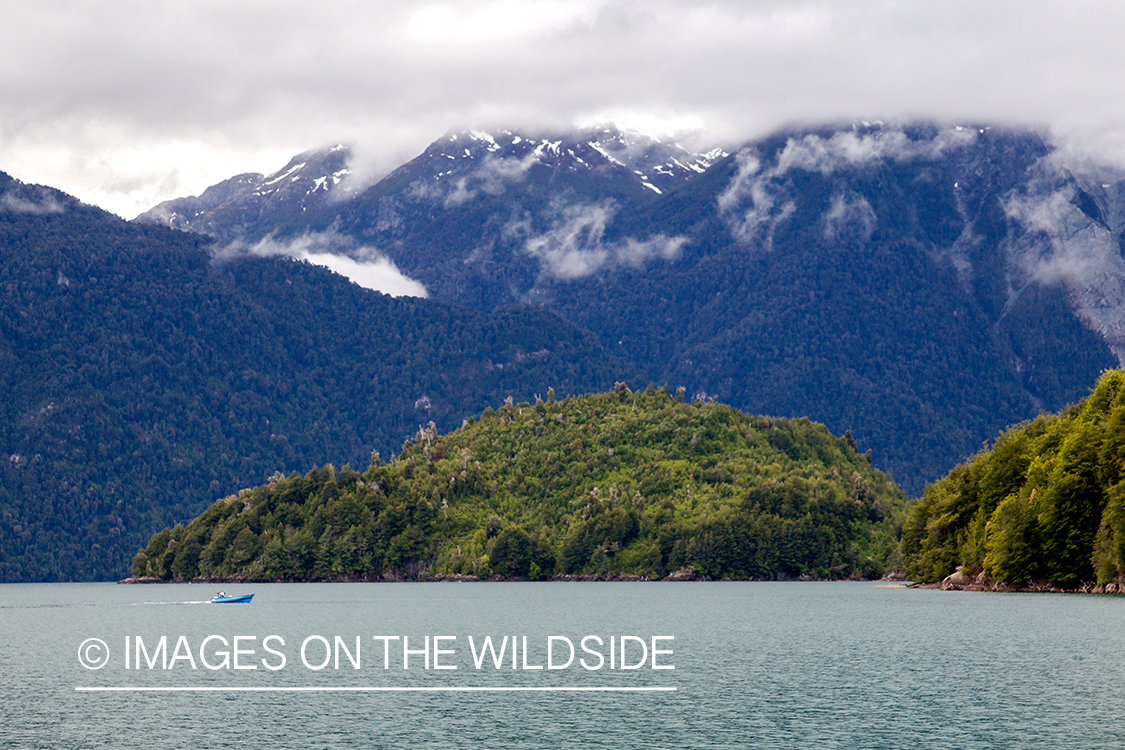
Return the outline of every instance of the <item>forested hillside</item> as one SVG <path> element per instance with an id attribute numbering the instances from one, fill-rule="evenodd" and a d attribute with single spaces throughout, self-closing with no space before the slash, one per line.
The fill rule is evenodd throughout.
<path id="1" fill-rule="evenodd" d="M 962 565 L 965 576 L 985 575 L 1000 582 L 1019 585 L 1041 582 L 1069 589 L 1084 583 L 1117 583 L 1125 580 L 1125 371 L 1105 372 L 1087 399 L 1058 414 L 1042 416 L 1004 432 L 992 445 L 930 487 L 912 510 L 903 532 L 903 549 L 909 574 L 918 582 L 940 581 Z"/>
<path id="2" fill-rule="evenodd" d="M 557 400 L 551 391 L 544 402 L 507 403 L 447 435 L 426 427 L 393 463 L 374 463 L 364 472 L 326 465 L 302 475 L 277 476 L 269 483 L 219 500 L 188 525 L 162 530 L 133 561 L 133 575 L 183 579 L 225 577 L 254 580 L 423 579 L 444 575 L 541 579 L 564 575 L 661 577 L 690 565 L 693 575 L 742 579 L 877 577 L 898 566 L 897 541 L 906 502 L 903 493 L 856 448 L 849 434 L 840 439 L 810 420 L 755 417 L 716 403 L 685 403 L 665 389 L 633 392 L 622 382 L 612 392 Z"/>
<path id="3" fill-rule="evenodd" d="M 125 222 L 50 189 L 25 185 L 0 174 L 0 499 L 0 581 L 103 580 L 124 576 L 135 549 L 160 527 L 192 518 L 217 497 L 263 482 L 273 472 L 303 471 L 332 459 L 366 466 L 373 448 L 389 457 L 418 426 L 433 420 L 447 430 L 507 394 L 526 400 L 554 385 L 562 394 L 605 388 L 628 373 L 612 363 L 592 338 L 548 312 L 516 307 L 488 315 L 422 299 L 388 297 L 361 288 L 321 268 L 281 258 L 213 259 L 207 237 Z"/>

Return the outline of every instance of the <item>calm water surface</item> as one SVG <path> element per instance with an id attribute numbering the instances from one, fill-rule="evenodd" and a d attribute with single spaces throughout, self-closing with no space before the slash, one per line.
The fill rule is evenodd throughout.
<path id="1" fill-rule="evenodd" d="M 296 748 L 1125 748 L 1125 597 L 967 593 L 889 588 L 867 583 L 491 583 L 487 584 L 306 584 L 226 586 L 228 593 L 255 593 L 253 604 L 218 606 L 203 603 L 216 592 L 201 585 L 120 586 L 112 584 L 0 585 L 0 748 L 272 747 Z M 675 670 L 653 670 L 650 653 L 640 669 L 583 669 L 577 659 L 599 660 L 580 650 L 565 669 L 523 669 L 522 638 L 527 637 L 526 666 L 545 666 L 547 637 L 565 636 L 577 647 L 587 634 L 601 638 L 604 659 L 620 636 L 675 636 L 658 644 L 657 663 Z M 475 668 L 468 638 L 490 637 L 514 636 L 522 649 L 514 670 L 507 650 L 502 668 Z M 676 688 L 659 692 L 448 692 L 451 687 Z M 78 648 L 90 637 L 105 641 L 109 659 L 100 670 L 85 669 Z M 439 663 L 457 669 L 425 669 L 424 638 L 457 636 L 440 642 Z M 239 636 L 240 668 L 207 669 L 202 660 L 218 666 Z M 441 688 L 433 692 L 326 692 L 340 688 Z M 409 637 L 408 669 L 402 669 L 402 641 L 389 641 L 389 665 L 379 636 Z M 626 665 L 637 665 L 647 654 L 627 638 Z M 156 666 L 134 668 L 137 637 Z M 321 669 L 310 669 L 329 658 L 337 636 L 347 649 Z M 166 657 L 180 656 L 164 669 L 155 647 L 167 636 Z M 292 692 L 234 691 L 246 688 L 318 688 Z M 90 692 L 76 688 L 147 688 L 128 692 Z M 555 666 L 566 661 L 565 643 L 557 641 Z M 266 636 L 286 662 L 262 649 Z M 130 638 L 131 669 L 125 669 L 125 639 Z"/>

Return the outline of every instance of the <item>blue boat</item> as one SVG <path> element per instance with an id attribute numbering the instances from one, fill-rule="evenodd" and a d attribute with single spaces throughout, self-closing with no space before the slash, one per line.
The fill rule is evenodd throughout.
<path id="1" fill-rule="evenodd" d="M 214 604 L 223 603 L 250 603 L 254 595 L 255 594 L 237 595 L 228 595 L 223 592 L 219 592 L 219 594 L 211 599 L 210 603 Z"/>

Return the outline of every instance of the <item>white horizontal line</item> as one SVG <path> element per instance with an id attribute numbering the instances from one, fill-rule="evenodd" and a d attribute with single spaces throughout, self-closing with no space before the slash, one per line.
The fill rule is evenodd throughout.
<path id="1" fill-rule="evenodd" d="M 621 687 L 599 686 L 592 687 L 574 686 L 548 687 L 498 687 L 476 686 L 426 687 L 371 687 L 365 686 L 319 687 L 315 686 L 287 687 L 236 687 L 144 686 L 96 686 L 92 687 L 74 687 L 75 691 L 82 692 L 667 692 L 676 691 L 677 687 Z"/>

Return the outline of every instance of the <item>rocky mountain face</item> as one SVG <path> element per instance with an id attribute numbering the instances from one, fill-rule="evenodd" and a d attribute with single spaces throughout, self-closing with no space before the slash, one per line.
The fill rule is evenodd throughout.
<path id="1" fill-rule="evenodd" d="M 913 494 L 1006 426 L 1084 397 L 1102 369 L 1119 364 L 1125 354 L 1125 204 L 1121 174 L 1101 166 L 1064 164 L 1050 143 L 1034 132 L 963 126 L 858 124 L 787 131 L 730 150 L 699 153 L 611 128 L 543 138 L 523 133 L 451 133 L 376 184 L 343 197 L 281 208 L 248 189 L 239 200 L 203 211 L 192 228 L 225 239 L 309 240 L 357 259 L 386 258 L 440 299 L 485 311 L 521 302 L 540 305 L 593 332 L 607 349 L 638 368 L 644 378 L 758 413 L 812 417 L 839 434 L 846 430 Z M 166 203 L 139 220 L 171 224 Z"/>

